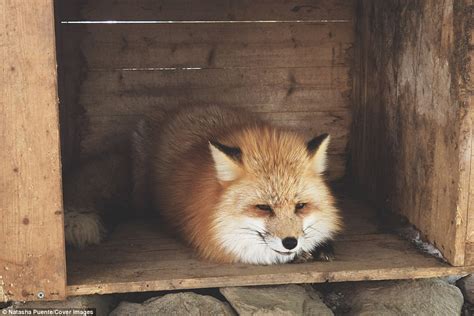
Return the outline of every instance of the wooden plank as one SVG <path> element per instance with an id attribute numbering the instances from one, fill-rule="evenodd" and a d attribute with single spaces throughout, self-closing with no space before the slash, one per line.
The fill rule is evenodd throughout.
<path id="1" fill-rule="evenodd" d="M 467 226 L 466 231 L 466 242 L 470 243 L 474 242 L 474 156 L 473 158 L 474 151 L 472 147 L 474 142 L 473 132 L 471 127 L 470 134 L 467 136 L 470 141 L 470 155 L 466 155 L 470 163 L 469 166 L 469 182 L 467 186 L 467 191 L 465 187 L 460 187 L 468 192 L 468 195 L 467 199 L 468 201 Z M 469 111 L 470 115 L 466 120 L 472 122 L 474 114 L 473 111 Z M 473 108 L 471 107 L 474 106 L 474 96 L 471 96 L 469 102 L 470 100 L 469 108 Z M 466 257 L 470 254 L 466 253 Z"/>
<path id="2" fill-rule="evenodd" d="M 350 124 L 350 117 L 349 113 L 345 111 L 339 112 L 300 112 L 296 113 L 288 112 L 280 112 L 260 113 L 259 116 L 277 126 L 291 129 L 302 133 L 306 138 L 310 139 L 315 136 L 324 133 L 331 133 L 331 138 L 330 153 L 344 153 L 348 139 L 348 128 Z M 115 147 L 127 139 L 127 137 L 136 126 L 139 120 L 144 119 L 146 116 L 135 116 L 126 115 L 122 116 L 94 116 L 89 118 L 88 125 L 83 132 L 83 136 L 81 150 L 82 155 L 93 155 L 98 154 L 105 148 L 111 148 Z"/>
<path id="3" fill-rule="evenodd" d="M 297 113 L 287 112 L 281 112 L 261 113 L 262 118 L 271 122 L 277 126 L 288 128 L 299 132 L 309 139 L 315 135 L 327 132 L 331 134 L 332 138 L 329 152 L 333 159 L 330 159 L 329 166 L 330 179 L 341 178 L 344 173 L 346 161 L 345 157 L 348 138 L 348 131 L 350 123 L 350 115 L 348 111 L 336 111 L 334 112 L 301 112 Z M 132 130 L 143 116 L 122 115 L 124 116 L 95 116 L 89 117 L 87 126 L 83 126 L 81 146 L 81 159 L 87 159 L 89 157 L 99 155 L 110 150 L 120 148 L 126 151 L 129 138 Z"/>
<path id="4" fill-rule="evenodd" d="M 56 35 L 56 39 L 58 66 L 58 91 L 60 104 L 59 108 L 60 118 L 60 129 L 62 169 L 66 172 L 76 165 L 79 157 L 79 139 L 81 122 L 79 116 L 82 111 L 78 105 L 80 86 L 86 67 L 84 59 L 81 53 L 80 45 L 83 37 L 86 33 L 83 26 L 77 26 L 74 32 L 70 32 L 59 23 L 61 16 L 68 15 L 78 12 L 80 6 L 77 0 L 70 0 L 66 1 L 55 1 Z"/>
<path id="5" fill-rule="evenodd" d="M 348 23 L 326 24 L 271 23 L 267 24 L 224 24 L 220 25 L 210 24 L 167 24 L 163 25 L 151 24 L 108 24 L 104 25 L 90 24 L 85 27 L 86 35 L 82 44 L 82 52 L 89 68 L 111 69 L 132 68 L 189 67 L 214 68 L 243 67 L 305 67 L 347 65 L 350 59 L 350 49 L 353 43 L 353 25 Z M 65 31 L 72 34 L 81 32 L 82 25 L 62 25 Z"/>
<path id="6" fill-rule="evenodd" d="M 339 178 L 344 174 L 345 160 L 338 155 L 345 154 L 348 137 L 347 133 L 350 124 L 349 105 L 350 86 L 348 67 L 319 67 L 315 68 L 236 69 L 215 69 L 168 71 L 97 71 L 89 72 L 87 78 L 83 84 L 79 103 L 86 110 L 88 124 L 82 125 L 81 154 L 83 158 L 98 154 L 109 148 L 126 143 L 131 130 L 140 116 L 191 104 L 197 105 L 216 104 L 224 106 L 243 107 L 256 112 L 264 112 L 266 116 L 279 125 L 296 128 L 305 132 L 308 137 L 320 132 L 329 132 L 333 135 L 332 154 L 338 156 L 330 169 L 330 179 Z"/>
<path id="7" fill-rule="evenodd" d="M 465 258 L 465 265 L 468 266 L 474 266 L 474 243 L 472 242 L 468 242 L 466 243 Z"/>
<path id="8" fill-rule="evenodd" d="M 53 1 L 36 1 L 32 2 L 1 0 L 0 5 L 0 43 L 0 55 L 2 62 L 0 80 L 0 170 L 0 213 L 2 218 L 0 222 L 0 293 L 4 292 L 0 301 L 11 300 L 21 301 L 38 299 L 55 300 L 64 298 L 66 281 L 60 159 L 59 149 L 58 114 L 54 28 Z"/>
<path id="9" fill-rule="evenodd" d="M 472 177 L 473 173 L 472 165 L 474 162 L 472 158 L 473 127 L 474 111 L 473 106 L 473 99 L 466 102 L 461 110 L 461 114 L 459 120 L 459 135 L 457 140 L 459 149 L 459 161 L 458 170 L 459 174 L 458 191 L 458 195 L 456 205 L 456 210 L 454 220 L 456 232 L 453 248 L 458 261 L 462 264 L 466 265 L 465 258 L 465 243 L 469 240 L 468 236 L 474 233 L 474 227 L 469 218 L 474 211 L 470 206 L 471 193 L 470 193 L 473 180 Z"/>
<path id="10" fill-rule="evenodd" d="M 114 233 L 104 244 L 82 251 L 71 251 L 68 255 L 68 295 L 101 294 L 134 291 L 147 291 L 231 286 L 303 283 L 398 279 L 426 278 L 473 272 L 474 267 L 452 267 L 433 258 L 420 253 L 408 242 L 394 235 L 374 233 L 373 225 L 370 221 L 355 223 L 350 218 L 355 218 L 360 210 L 361 214 L 367 214 L 367 207 L 359 203 L 345 200 L 342 213 L 347 215 L 347 230 L 351 232 L 340 237 L 336 243 L 336 260 L 328 263 L 317 262 L 302 264 L 289 264 L 269 266 L 255 266 L 239 264 L 216 264 L 198 260 L 190 249 L 160 231 L 154 223 L 131 223 L 118 227 Z"/>
<path id="11" fill-rule="evenodd" d="M 381 207 L 400 213 L 405 216 L 434 244 L 438 247 L 451 264 L 463 266 L 467 213 L 466 185 L 469 175 L 469 164 L 465 157 L 469 155 L 469 125 L 464 96 L 460 94 L 464 87 L 459 85 L 466 58 L 457 39 L 465 39 L 463 31 L 459 28 L 465 25 L 463 7 L 454 5 L 453 1 L 435 2 L 428 6 L 421 4 L 401 4 L 397 1 L 383 1 L 368 0 L 362 2 L 359 30 L 363 59 L 365 63 L 362 67 L 359 101 L 354 112 L 354 126 L 352 130 L 351 165 L 358 186 L 368 198 Z"/>
<path id="12" fill-rule="evenodd" d="M 466 85 L 467 90 L 471 91 L 471 94 L 473 90 L 474 92 L 474 78 L 472 78 L 472 74 L 474 74 L 474 50 L 470 50 L 469 53 L 469 59 L 471 62 L 470 61 L 468 65 L 469 67 L 469 72 L 471 76 L 469 78 Z M 474 48 L 474 30 L 471 30 L 470 38 L 471 40 L 470 44 L 472 48 L 473 46 Z"/>
<path id="13" fill-rule="evenodd" d="M 469 205 L 467 217 L 466 241 L 467 242 L 474 242 L 474 189 L 474 180 L 472 177 L 472 172 L 471 175 L 469 190 Z M 473 165 L 474 158 L 472 156 L 471 159 L 471 173 L 472 171 L 474 166 Z"/>
<path id="14" fill-rule="evenodd" d="M 322 67 L 318 68 L 236 69 L 213 69 L 170 71 L 118 71 L 90 72 L 82 86 L 80 102 L 89 115 L 125 115 L 144 114 L 157 109 L 171 109 L 185 105 L 218 104 L 224 106 L 246 107 L 258 112 L 283 111 L 336 111 L 348 109 L 350 102 L 349 69 L 345 67 Z"/>
<path id="15" fill-rule="evenodd" d="M 274 20 L 278 21 L 295 20 L 307 21 L 312 20 L 350 20 L 354 18 L 353 9 L 355 1 L 349 0 L 324 0 L 320 1 L 300 0 L 205 0 L 198 1 L 188 0 L 104 0 L 98 1 L 90 0 L 84 5 L 81 15 L 83 20 L 149 20 L 180 21 L 184 20 L 193 21 L 245 21 Z M 69 18 L 65 15 L 64 19 Z"/>

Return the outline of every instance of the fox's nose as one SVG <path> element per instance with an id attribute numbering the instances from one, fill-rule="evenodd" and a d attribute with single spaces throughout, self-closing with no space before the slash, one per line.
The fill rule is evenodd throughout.
<path id="1" fill-rule="evenodd" d="M 287 249 L 290 250 L 296 247 L 298 242 L 296 238 L 292 237 L 287 237 L 282 240 L 282 242 L 283 246 Z"/>

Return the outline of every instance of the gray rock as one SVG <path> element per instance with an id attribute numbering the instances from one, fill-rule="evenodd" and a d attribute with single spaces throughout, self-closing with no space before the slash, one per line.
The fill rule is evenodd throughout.
<path id="1" fill-rule="evenodd" d="M 112 316 L 137 315 L 141 315 L 145 316 L 152 315 L 182 316 L 189 315 L 197 315 L 208 316 L 219 315 L 228 316 L 235 315 L 235 313 L 227 303 L 222 302 L 214 297 L 202 295 L 190 292 L 184 292 L 186 293 L 169 294 L 159 297 L 152 298 L 140 304 L 136 303 L 123 302 L 114 310 L 109 314 Z"/>
<path id="2" fill-rule="evenodd" d="M 114 296 L 106 295 L 92 295 L 88 296 L 80 296 L 70 297 L 64 301 L 39 301 L 22 303 L 20 302 L 15 302 L 9 307 L 10 309 L 29 308 L 41 308 L 52 309 L 73 308 L 78 309 L 95 308 L 98 316 L 108 315 L 112 308 L 115 302 Z"/>
<path id="3" fill-rule="evenodd" d="M 474 304 L 474 276 L 470 275 L 458 280 L 457 284 L 458 286 L 461 290 L 464 295 L 465 300 L 471 304 Z"/>
<path id="4" fill-rule="evenodd" d="M 221 288 L 220 291 L 226 298 L 240 315 L 250 315 L 261 316 L 266 315 L 270 316 L 279 315 L 333 315 L 332 311 L 323 303 L 318 294 L 310 287 L 306 287 L 295 285 L 284 285 L 282 286 L 246 287 L 235 287 Z"/>
<path id="5" fill-rule="evenodd" d="M 463 297 L 461 292 L 457 287 L 439 279 L 430 279 L 426 280 L 395 281 L 385 282 L 364 282 L 347 284 L 339 288 L 334 288 L 338 293 L 342 293 L 344 297 L 345 303 L 350 309 L 349 313 L 357 315 L 375 315 L 379 316 L 392 315 L 438 315 L 442 316 L 457 315 L 461 314 L 463 303 Z"/>

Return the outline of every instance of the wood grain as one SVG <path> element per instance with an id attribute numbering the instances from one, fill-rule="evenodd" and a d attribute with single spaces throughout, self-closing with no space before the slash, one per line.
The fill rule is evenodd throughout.
<path id="1" fill-rule="evenodd" d="M 85 37 L 80 48 L 90 69 L 152 68 L 167 67 L 190 67 L 213 68 L 246 67 L 262 68 L 287 67 L 306 67 L 344 65 L 348 65 L 353 39 L 353 26 L 348 23 L 327 24 L 315 23 L 304 24 L 298 23 L 271 23 L 267 24 L 224 24 L 220 25 L 210 24 L 166 24 L 162 25 L 152 24 L 110 24 L 104 25 L 90 24 L 85 27 Z M 72 34 L 81 32 L 82 25 L 62 25 L 63 29 Z"/>
<path id="2" fill-rule="evenodd" d="M 465 253 L 466 251 L 465 258 L 465 265 L 468 266 L 474 266 L 474 243 L 472 242 L 467 242 L 466 244 L 466 248 Z"/>
<path id="3" fill-rule="evenodd" d="M 470 131 L 468 135 L 468 140 L 470 140 L 470 155 L 466 155 L 466 159 L 469 163 L 469 166 L 467 172 L 469 172 L 469 182 L 464 186 L 459 187 L 464 191 L 467 191 L 468 197 L 467 196 L 468 208 L 467 220 L 466 239 L 467 243 L 474 243 L 474 176 L 474 160 L 472 147 L 474 141 L 472 125 Z M 469 100 L 471 109 L 474 104 L 474 98 L 472 95 Z M 474 115 L 473 111 L 470 111 L 470 123 L 474 119 Z M 466 250 L 466 256 L 470 256 L 467 252 L 468 247 Z M 474 256 L 474 253 L 471 255 Z"/>
<path id="4" fill-rule="evenodd" d="M 308 136 L 327 131 L 333 135 L 333 141 L 330 153 L 336 155 L 345 155 L 351 118 L 349 107 L 350 84 L 348 67 L 319 67 L 307 68 L 238 69 L 240 68 L 166 71 L 91 71 L 82 86 L 79 103 L 86 110 L 88 123 L 82 126 L 81 137 L 81 154 L 83 158 L 98 154 L 105 149 L 124 143 L 134 125 L 143 116 L 188 105 L 197 105 L 216 104 L 229 107 L 241 107 L 254 112 L 258 112 L 277 125 L 293 128 Z M 340 176 L 344 175 L 345 161 L 338 158 L 330 169 L 333 176 Z"/>
<path id="5" fill-rule="evenodd" d="M 86 71 L 85 62 L 80 49 L 82 38 L 86 33 L 83 26 L 77 26 L 72 33 L 69 28 L 64 28 L 60 21 L 62 16 L 67 16 L 79 11 L 80 5 L 77 0 L 69 0 L 67 1 L 55 1 L 55 7 L 56 29 L 56 39 L 58 66 L 58 91 L 60 104 L 59 109 L 60 116 L 61 154 L 62 168 L 65 173 L 78 163 L 79 156 L 80 134 L 80 129 L 83 119 L 83 112 L 78 104 L 80 85 Z"/>
<path id="6" fill-rule="evenodd" d="M 348 113 L 344 111 L 336 112 L 300 112 L 296 113 L 280 112 L 276 112 L 258 113 L 259 117 L 278 126 L 291 129 L 299 132 L 309 139 L 323 133 L 329 133 L 331 137 L 330 152 L 335 152 L 344 153 L 349 135 L 347 132 L 350 122 Z M 88 128 L 84 133 L 84 137 L 82 143 L 82 155 L 86 154 L 99 153 L 100 147 L 114 147 L 126 137 L 136 125 L 138 121 L 145 118 L 145 116 L 137 116 L 126 115 L 122 116 L 95 116 L 90 118 Z"/>
<path id="7" fill-rule="evenodd" d="M 351 146 L 351 169 L 361 192 L 382 208 L 400 213 L 408 218 L 445 256 L 453 265 L 463 265 L 467 214 L 467 200 L 460 188 L 466 192 L 469 175 L 469 163 L 465 158 L 470 153 L 470 129 L 464 96 L 458 92 L 464 88 L 460 85 L 464 63 L 468 59 L 463 58 L 464 32 L 460 27 L 465 23 L 465 14 L 463 6 L 457 6 L 451 1 L 414 5 L 399 1 L 382 2 L 369 0 L 362 3 L 358 28 L 361 65 L 359 75 L 359 91 L 357 95 Z"/>
<path id="8" fill-rule="evenodd" d="M 468 44 L 469 51 L 468 53 L 470 62 L 469 63 L 468 74 L 465 76 L 466 80 L 464 88 L 469 95 L 467 103 L 467 119 L 463 121 L 469 124 L 467 130 L 467 140 L 470 146 L 465 146 L 470 150 L 470 154 L 466 151 L 465 159 L 469 164 L 469 168 L 466 168 L 469 173 L 468 183 L 460 188 L 464 192 L 468 192 L 467 200 L 468 202 L 467 227 L 466 232 L 466 241 L 468 244 L 466 245 L 466 263 L 470 262 L 474 265 L 474 247 L 468 243 L 474 242 L 474 152 L 473 148 L 474 144 L 474 127 L 472 123 L 474 120 L 474 110 L 472 110 L 474 106 L 474 64 L 473 60 L 474 56 L 474 27 L 472 23 L 466 25 L 466 33 L 468 33 L 469 45 Z M 469 1 L 469 5 L 472 5 L 472 1 Z"/>
<path id="9" fill-rule="evenodd" d="M 191 0 L 105 0 L 99 1 L 87 0 L 82 10 L 80 18 L 87 20 L 156 20 L 173 21 L 177 20 L 200 21 L 244 21 L 249 20 L 253 21 L 266 20 L 278 21 L 295 20 L 305 21 L 310 20 L 351 20 L 354 16 L 353 12 L 355 1 L 351 0 L 325 0 L 319 1 L 281 0 L 202 0 L 198 2 Z M 77 19 L 77 16 L 72 15 L 71 19 Z"/>
<path id="10" fill-rule="evenodd" d="M 335 158 L 330 160 L 329 165 L 330 179 L 340 178 L 344 173 L 346 161 L 346 149 L 349 136 L 348 132 L 350 121 L 350 116 L 348 112 L 344 111 L 335 111 L 333 112 L 300 112 L 296 113 L 280 112 L 271 112 L 259 114 L 263 119 L 273 123 L 274 125 L 294 130 L 302 134 L 309 139 L 317 135 L 324 133 L 330 133 L 332 138 L 329 150 L 330 155 Z M 94 116 L 89 118 L 87 127 L 82 130 L 81 155 L 82 159 L 86 159 L 114 149 L 123 148 L 123 152 L 128 150 L 128 140 L 132 130 L 136 125 L 139 120 L 144 118 L 144 116 L 138 115 L 124 115 L 120 116 Z"/>
<path id="11" fill-rule="evenodd" d="M 350 83 L 348 77 L 348 67 L 322 67 L 318 68 L 234 69 L 211 69 L 180 71 L 116 71 L 90 72 L 81 89 L 80 102 L 89 115 L 118 115 L 145 114 L 154 109 L 169 109 L 190 104 L 198 105 L 209 104 L 217 104 L 225 106 L 245 107 L 259 112 L 280 111 L 330 111 L 345 110 L 349 109 Z"/>
<path id="12" fill-rule="evenodd" d="M 459 145 L 459 174 L 457 212 L 455 221 L 459 231 L 455 246 L 465 257 L 465 265 L 469 264 L 469 258 L 467 243 L 472 241 L 474 233 L 474 207 L 471 206 L 474 196 L 472 192 L 472 187 L 474 184 L 473 171 L 474 158 L 473 160 L 474 124 L 474 105 L 472 77 L 473 77 L 473 71 L 471 58 L 473 49 L 472 42 L 473 21 L 472 16 L 472 5 L 471 1 L 464 1 L 458 10 L 455 16 L 456 23 L 455 30 L 457 37 L 457 47 L 455 65 L 457 66 L 458 96 L 461 107 L 459 113 L 459 126 L 460 130 L 458 138 Z"/>
<path id="13" fill-rule="evenodd" d="M 2 60 L 0 80 L 0 174 L 0 212 L 2 218 L 0 222 L 0 279 L 3 286 L 3 296 L 0 300 L 38 300 L 38 293 L 43 292 L 45 300 L 55 300 L 64 298 L 66 281 L 60 162 L 58 122 L 58 109 L 54 28 L 53 1 L 36 1 L 30 2 L 2 0 L 0 4 L 0 43 L 0 56 Z"/>
<path id="14" fill-rule="evenodd" d="M 292 1 L 181 1 L 82 1 L 81 17 L 73 12 L 66 12 L 60 16 L 60 21 L 75 20 L 166 20 L 193 21 L 193 23 L 149 24 L 60 24 L 64 42 L 80 40 L 80 54 L 88 68 L 78 92 L 78 103 L 69 112 L 77 116 L 68 123 L 74 130 L 69 152 L 77 164 L 102 150 L 126 143 L 131 128 L 138 118 L 154 112 L 172 109 L 190 104 L 196 105 L 215 104 L 230 107 L 243 107 L 256 112 L 279 112 L 274 115 L 276 123 L 312 133 L 325 129 L 334 121 L 329 131 L 333 134 L 333 147 L 331 155 L 335 157 L 331 175 L 343 176 L 344 172 L 349 116 L 351 82 L 350 73 L 352 47 L 354 38 L 352 21 L 354 1 L 321 1 L 309 3 Z M 210 21 L 222 21 L 223 23 L 206 23 Z M 339 20 L 335 24 L 326 20 Z M 312 119 L 305 118 L 307 112 Z M 235 21 L 246 23 L 225 23 Z"/>
<path id="15" fill-rule="evenodd" d="M 152 223 L 132 223 L 118 227 L 113 236 L 102 245 L 80 252 L 69 252 L 68 257 L 69 262 L 68 279 L 68 295 L 101 294 L 134 291 L 147 291 L 232 286 L 326 282 L 423 278 L 465 273 L 474 271 L 474 267 L 455 268 L 420 253 L 408 242 L 393 235 L 376 233 L 371 222 L 361 223 L 348 220 L 347 234 L 343 235 L 336 243 L 336 260 L 328 263 L 289 264 L 269 266 L 255 266 L 239 264 L 228 265 L 216 264 L 198 260 L 190 249 L 160 231 L 159 227 Z M 342 210 L 351 218 L 355 218 L 360 210 L 361 218 L 367 218 L 367 207 L 346 200 Z"/>

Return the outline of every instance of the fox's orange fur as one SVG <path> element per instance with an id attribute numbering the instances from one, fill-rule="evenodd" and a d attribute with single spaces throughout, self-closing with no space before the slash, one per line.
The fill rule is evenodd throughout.
<path id="1" fill-rule="evenodd" d="M 329 138 L 321 138 L 319 146 L 312 153 L 308 148 L 307 140 L 295 133 L 273 127 L 261 121 L 253 114 L 213 106 L 186 108 L 159 120 L 152 120 L 151 125 L 135 133 L 136 156 L 135 173 L 140 175 L 135 177 L 135 200 L 139 202 L 146 199 L 145 194 L 150 194 L 153 208 L 160 213 L 166 223 L 176 230 L 203 258 L 219 262 L 243 262 L 261 264 L 269 264 L 289 261 L 302 252 L 308 252 L 321 243 L 331 239 L 340 227 L 340 219 L 331 194 L 322 176 L 326 163 L 326 154 Z M 288 237 L 298 244 L 292 248 L 281 244 Z M 148 181 L 142 178 L 149 175 Z"/>

